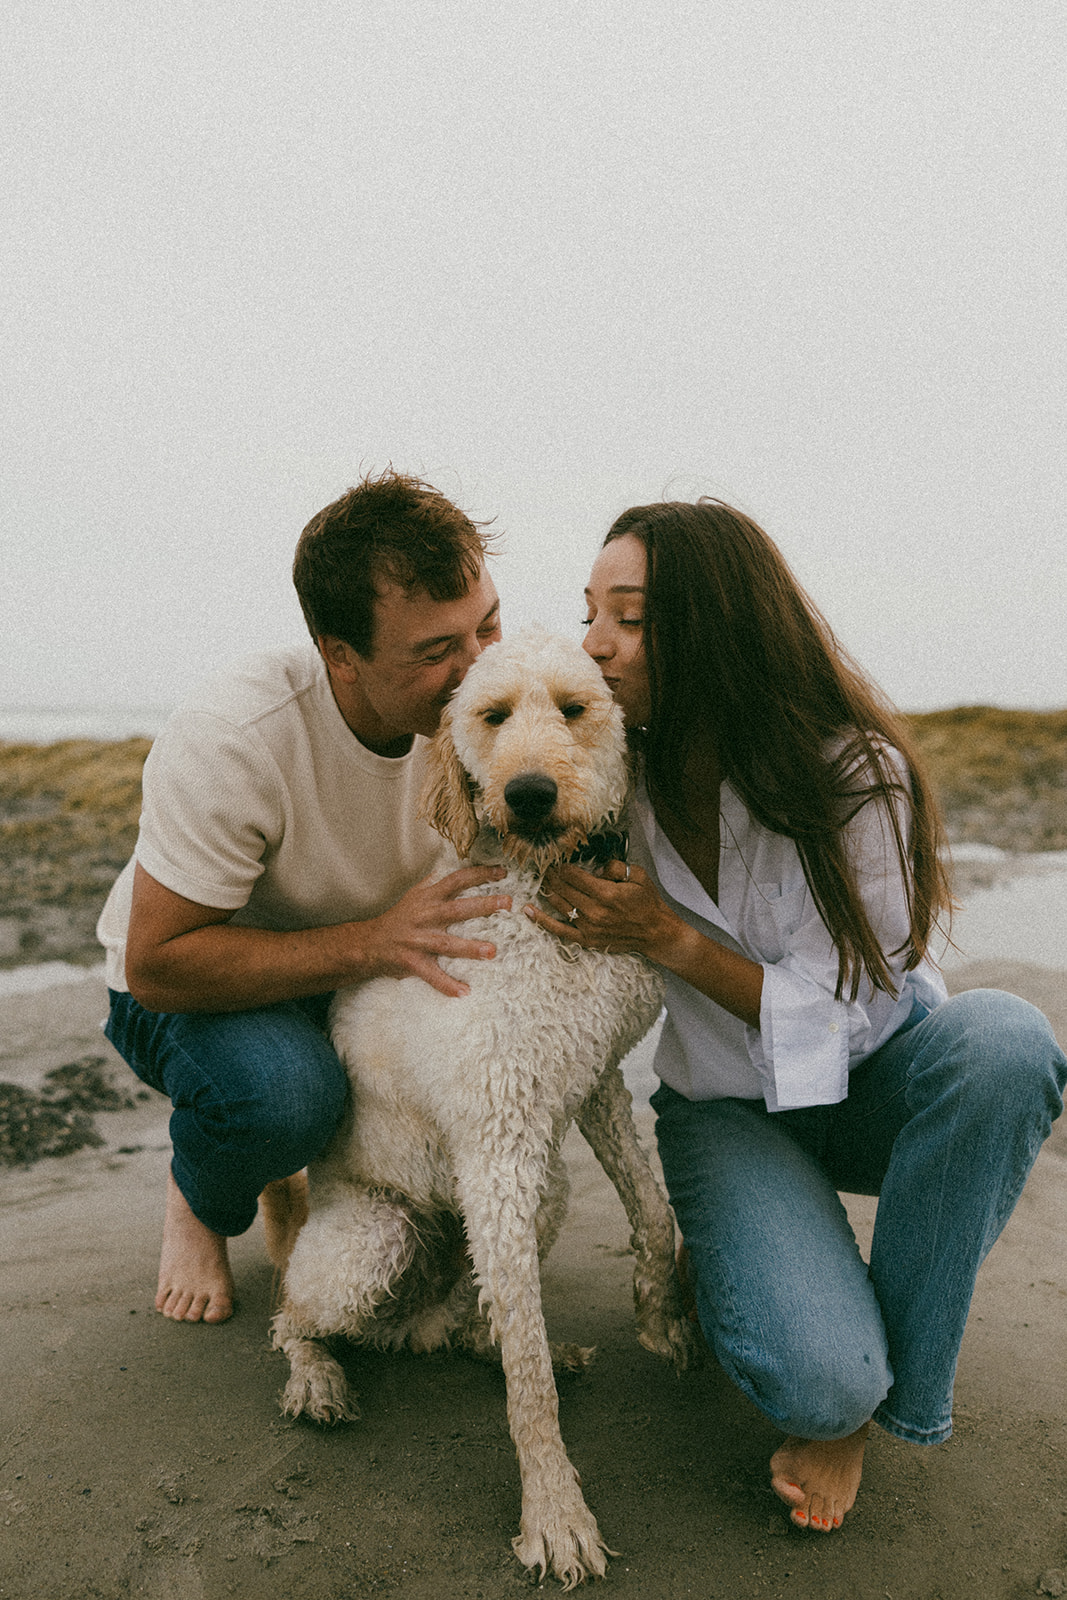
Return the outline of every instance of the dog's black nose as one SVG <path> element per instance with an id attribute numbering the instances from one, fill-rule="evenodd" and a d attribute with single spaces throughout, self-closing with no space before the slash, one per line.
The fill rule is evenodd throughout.
<path id="1" fill-rule="evenodd" d="M 532 772 L 519 775 L 508 782 L 504 791 L 505 803 L 521 822 L 529 823 L 541 821 L 548 816 L 554 806 L 558 792 L 556 783 L 552 778 L 542 773 Z"/>

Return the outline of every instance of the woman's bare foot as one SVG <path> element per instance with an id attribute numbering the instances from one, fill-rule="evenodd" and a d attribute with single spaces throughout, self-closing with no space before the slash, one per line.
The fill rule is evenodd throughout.
<path id="1" fill-rule="evenodd" d="M 234 1284 L 228 1261 L 226 1238 L 210 1230 L 196 1218 L 173 1178 L 169 1173 L 163 1241 L 155 1306 L 164 1316 L 181 1321 L 216 1323 L 229 1319 L 233 1312 Z"/>
<path id="2" fill-rule="evenodd" d="M 858 1431 L 844 1438 L 827 1441 L 811 1440 L 789 1436 L 771 1459 L 772 1489 L 791 1509 L 791 1519 L 796 1525 L 828 1532 L 840 1527 L 844 1517 L 854 1504 L 861 1479 L 864 1451 L 869 1424 L 864 1424 Z"/>

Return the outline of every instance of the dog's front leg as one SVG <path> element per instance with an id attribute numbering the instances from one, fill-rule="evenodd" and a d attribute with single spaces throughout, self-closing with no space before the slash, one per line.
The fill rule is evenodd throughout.
<path id="1" fill-rule="evenodd" d="M 542 1577 L 550 1569 L 568 1590 L 586 1577 L 604 1575 L 608 1553 L 593 1516 L 585 1502 L 559 1430 L 558 1403 L 541 1301 L 536 1217 L 545 1171 L 545 1149 L 520 1135 L 507 1149 L 487 1148 L 480 1140 L 456 1159 L 457 1186 L 482 1299 L 486 1303 L 494 1337 L 499 1341 L 506 1382 L 509 1424 L 518 1456 L 522 1485 L 521 1531 L 512 1543 L 519 1560 Z"/>
<path id="2" fill-rule="evenodd" d="M 687 1366 L 696 1346 L 694 1330 L 685 1313 L 675 1265 L 675 1220 L 638 1140 L 632 1109 L 632 1098 L 618 1066 L 610 1066 L 601 1076 L 596 1086 L 576 1115 L 579 1127 L 620 1196 L 631 1227 L 631 1245 L 635 1253 L 634 1298 L 639 1342 L 652 1352 L 672 1360 L 679 1371 Z"/>

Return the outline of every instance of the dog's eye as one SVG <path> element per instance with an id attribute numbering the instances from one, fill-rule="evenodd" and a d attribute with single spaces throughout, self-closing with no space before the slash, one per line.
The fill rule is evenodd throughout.
<path id="1" fill-rule="evenodd" d="M 584 704 L 575 702 L 564 705 L 560 708 L 565 719 L 569 721 L 580 717 L 586 709 Z"/>
<path id="2" fill-rule="evenodd" d="M 495 708 L 488 711 L 483 714 L 483 720 L 490 726 L 499 726 L 511 715 L 510 710 L 506 708 Z"/>

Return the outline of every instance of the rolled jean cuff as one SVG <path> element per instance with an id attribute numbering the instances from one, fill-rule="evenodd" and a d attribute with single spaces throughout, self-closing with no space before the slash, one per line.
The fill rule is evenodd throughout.
<path id="1" fill-rule="evenodd" d="M 937 1427 L 928 1429 L 919 1429 L 903 1422 L 893 1416 L 885 1402 L 875 1410 L 872 1420 L 888 1434 L 905 1441 L 921 1445 L 935 1445 L 945 1442 L 952 1436 L 953 1430 L 951 1418 Z"/>

